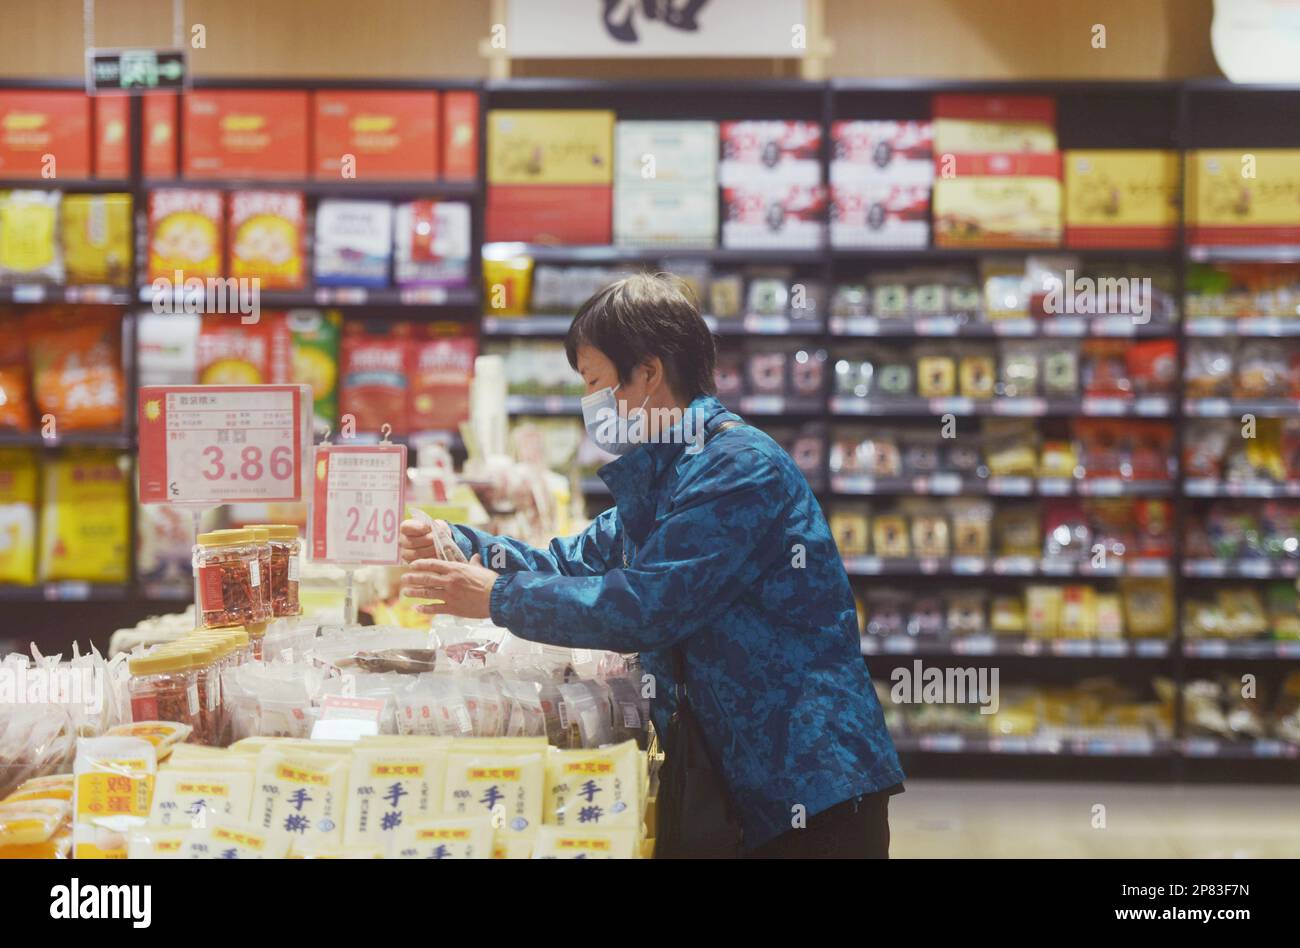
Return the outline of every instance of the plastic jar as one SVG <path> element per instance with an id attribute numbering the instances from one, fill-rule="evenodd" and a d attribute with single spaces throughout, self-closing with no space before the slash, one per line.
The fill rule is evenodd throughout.
<path id="1" fill-rule="evenodd" d="M 128 684 L 133 722 L 154 720 L 171 721 L 189 725 L 197 733 L 201 726 L 201 706 L 192 657 L 187 650 L 173 648 L 158 647 L 145 655 L 132 658 L 127 662 L 131 676 Z"/>
<path id="2" fill-rule="evenodd" d="M 272 617 L 293 617 L 301 614 L 299 595 L 299 577 L 301 546 L 297 526 L 282 524 L 259 524 L 251 528 L 267 531 L 270 550 L 269 587 Z"/>
<path id="3" fill-rule="evenodd" d="M 221 675 L 223 670 L 223 660 L 229 649 L 227 642 L 224 638 L 204 633 L 199 633 L 188 637 L 188 647 L 193 658 L 200 706 L 200 730 L 199 743 L 216 746 L 220 742 L 222 731 Z"/>
<path id="4" fill-rule="evenodd" d="M 266 546 L 264 540 L 260 545 L 256 531 L 242 529 L 213 531 L 199 535 L 197 544 L 193 549 L 193 568 L 195 580 L 195 599 L 202 629 L 244 625 L 265 621 L 265 611 L 269 606 L 269 599 L 265 599 L 262 553 Z"/>
<path id="5" fill-rule="evenodd" d="M 260 586 L 261 598 L 261 621 L 268 622 L 273 616 L 272 608 L 270 574 L 271 570 L 271 549 L 269 541 L 269 532 L 265 527 L 257 526 L 245 527 L 252 532 L 254 540 L 258 547 L 258 557 L 261 582 Z"/>

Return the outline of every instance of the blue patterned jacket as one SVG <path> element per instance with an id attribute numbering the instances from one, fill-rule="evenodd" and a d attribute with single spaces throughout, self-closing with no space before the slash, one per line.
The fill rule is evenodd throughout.
<path id="1" fill-rule="evenodd" d="M 642 667 L 655 681 L 652 715 L 661 736 L 674 706 L 672 645 L 685 650 L 687 694 L 715 763 L 722 771 L 742 823 L 747 851 L 791 829 L 796 805 L 809 817 L 848 799 L 899 785 L 904 776 L 860 651 L 854 597 L 826 520 L 807 482 L 785 451 L 756 427 L 740 426 L 721 431 L 693 455 L 682 444 L 646 443 L 599 470 L 616 503 L 579 536 L 553 540 L 545 550 L 464 527 L 455 527 L 463 551 L 506 566 L 489 597 L 493 622 L 526 639 L 563 646 L 641 653 Z M 732 416 L 714 397 L 700 397 L 690 407 L 704 417 L 707 431 Z"/>

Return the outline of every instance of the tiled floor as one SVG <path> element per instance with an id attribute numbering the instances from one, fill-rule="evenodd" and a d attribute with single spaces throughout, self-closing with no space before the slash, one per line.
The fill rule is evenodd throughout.
<path id="1" fill-rule="evenodd" d="M 906 792 L 890 802 L 891 858 L 928 857 L 946 858 L 995 857 L 1084 858 L 1088 857 L 1295 858 L 1300 856 L 1300 786 L 1179 786 L 1111 783 L 987 782 L 908 780 Z"/>

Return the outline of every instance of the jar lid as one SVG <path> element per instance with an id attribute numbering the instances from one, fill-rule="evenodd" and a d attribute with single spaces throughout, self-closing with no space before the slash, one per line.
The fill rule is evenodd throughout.
<path id="1" fill-rule="evenodd" d="M 223 656 L 227 650 L 224 644 L 213 639 L 195 638 L 187 645 L 196 664 L 201 666 L 212 662 Z"/>
<path id="2" fill-rule="evenodd" d="M 250 529 L 263 529 L 267 531 L 270 539 L 280 541 L 295 540 L 299 539 L 299 531 L 298 527 L 288 524 L 254 524 L 249 526 Z"/>
<path id="3" fill-rule="evenodd" d="M 269 531 L 264 527 L 245 527 L 246 530 L 253 534 L 254 542 L 265 543 L 269 540 Z"/>
<path id="4" fill-rule="evenodd" d="M 255 532 L 248 529 L 223 529 L 200 534 L 197 539 L 199 546 L 225 546 L 249 544 L 259 542 Z"/>
<path id="5" fill-rule="evenodd" d="M 218 648 L 217 658 L 223 657 L 238 647 L 233 637 L 219 631 L 211 631 L 209 632 L 194 632 L 187 638 L 193 642 L 210 644 Z"/>
<path id="6" fill-rule="evenodd" d="M 128 663 L 130 673 L 134 676 L 141 676 L 188 670 L 193 667 L 193 660 L 189 650 L 177 650 L 174 642 L 171 647 L 161 646 L 142 656 L 131 658 Z"/>

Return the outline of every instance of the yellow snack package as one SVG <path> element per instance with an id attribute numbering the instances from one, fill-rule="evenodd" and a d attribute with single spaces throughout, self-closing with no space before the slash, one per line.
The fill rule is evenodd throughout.
<path id="1" fill-rule="evenodd" d="M 129 285 L 131 277 L 132 253 L 132 195 L 116 194 L 77 194 L 64 196 L 61 211 L 61 228 L 67 283 L 72 284 L 101 284 L 119 286 Z"/>
<path id="2" fill-rule="evenodd" d="M 105 736 L 136 737 L 149 741 L 154 746 L 158 762 L 165 760 L 170 756 L 175 746 L 187 740 L 193 730 L 191 726 L 180 722 L 160 721 L 139 721 L 134 723 L 114 725 L 105 732 Z"/>
<path id="3" fill-rule="evenodd" d="M 128 483 L 114 451 L 67 451 L 46 462 L 44 473 L 44 502 L 42 510 L 41 577 L 47 581 L 80 581 L 111 584 L 128 581 L 129 515 Z"/>
<path id="4" fill-rule="evenodd" d="M 271 745 L 259 753 L 252 813 L 252 823 L 271 838 L 341 845 L 350 755 L 307 751 L 296 748 Z"/>
<path id="5" fill-rule="evenodd" d="M 131 830 L 128 840 L 128 859 L 180 859 L 189 858 L 188 848 L 191 840 L 197 835 L 197 831 L 186 822 L 184 825 L 167 827 L 149 826 Z"/>
<path id="6" fill-rule="evenodd" d="M 380 859 L 387 858 L 387 854 L 382 846 L 360 846 L 335 848 L 318 844 L 304 844 L 294 844 L 289 854 L 289 859 Z"/>
<path id="7" fill-rule="evenodd" d="M 544 819 L 546 824 L 600 829 L 625 827 L 639 832 L 641 824 L 639 752 L 635 741 L 630 740 L 606 748 L 564 750 L 550 748 L 547 756 Z"/>
<path id="8" fill-rule="evenodd" d="M 30 800 L 0 804 L 0 846 L 34 845 L 45 842 L 66 822 L 71 812 L 71 805 L 65 800 Z"/>
<path id="9" fill-rule="evenodd" d="M 0 195 L 0 277 L 6 277 L 16 282 L 33 281 L 62 282 L 64 274 L 57 239 L 58 216 L 61 193 L 56 191 L 14 190 Z"/>
<path id="10" fill-rule="evenodd" d="M 27 585 L 35 585 L 37 560 L 36 554 L 37 459 L 34 452 L 26 448 L 0 449 L 0 582 Z"/>
<path id="11" fill-rule="evenodd" d="M 146 823 L 151 803 L 156 769 L 154 746 L 141 738 L 101 737 L 79 739 L 74 766 L 75 788 L 73 801 L 74 825 L 74 858 L 127 858 L 128 832 Z"/>
<path id="12" fill-rule="evenodd" d="M 150 825 L 169 828 L 178 827 L 201 828 L 213 819 L 242 823 L 249 820 L 255 775 L 251 767 L 240 769 L 233 768 L 223 771 L 181 769 L 177 767 L 167 767 L 160 770 L 156 778 L 154 795 L 150 818 Z"/>
<path id="13" fill-rule="evenodd" d="M 210 823 L 206 829 L 192 830 L 187 847 L 187 858 L 208 859 L 281 859 L 287 856 L 292 840 L 288 837 L 264 832 L 251 825 L 232 823 Z"/>
<path id="14" fill-rule="evenodd" d="M 458 743 L 447 755 L 446 781 L 443 797 L 443 814 L 450 816 L 490 816 L 501 831 L 507 833 L 524 833 L 542 823 L 544 786 L 545 754 L 543 750 L 526 751 L 462 749 Z M 509 744 L 509 740 L 500 740 L 501 745 Z"/>
<path id="15" fill-rule="evenodd" d="M 532 859 L 558 858 L 562 859 L 593 858 L 616 859 L 635 859 L 639 850 L 636 834 L 632 830 L 622 829 L 591 830 L 575 827 L 543 826 L 538 829 Z"/>
<path id="16" fill-rule="evenodd" d="M 73 795 L 74 779 L 69 773 L 56 775 L 30 778 L 17 787 L 2 803 L 10 803 L 31 800 L 57 800 L 70 801 Z"/>
<path id="17" fill-rule="evenodd" d="M 405 825 L 435 817 L 442 812 L 442 796 L 446 765 L 445 750 L 414 746 L 407 750 L 396 744 L 376 743 L 358 747 L 352 754 L 343 845 L 350 847 L 366 844 L 383 846 Z"/>
<path id="18" fill-rule="evenodd" d="M 536 841 L 536 831 L 531 833 L 515 834 L 497 833 L 493 846 L 492 859 L 531 859 Z"/>
<path id="19" fill-rule="evenodd" d="M 43 842 L 23 845 L 0 846 L 0 860 L 13 859 L 67 859 L 71 857 L 72 841 L 72 830 L 70 825 L 64 824 L 51 836 Z"/>
<path id="20" fill-rule="evenodd" d="M 442 818 L 418 822 L 403 829 L 394 844 L 393 857 L 403 859 L 487 859 L 493 856 L 495 831 L 491 817 L 480 816 L 464 818 Z"/>

